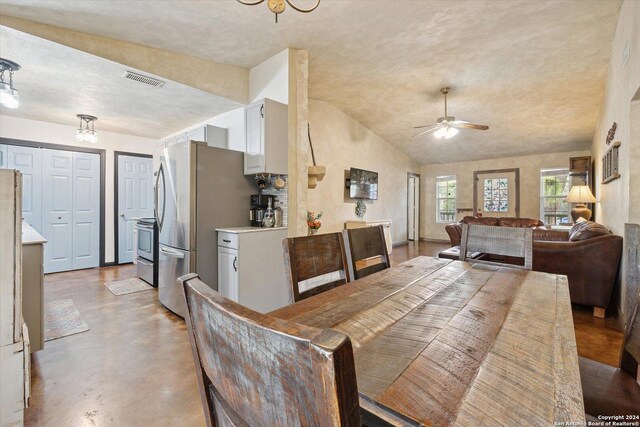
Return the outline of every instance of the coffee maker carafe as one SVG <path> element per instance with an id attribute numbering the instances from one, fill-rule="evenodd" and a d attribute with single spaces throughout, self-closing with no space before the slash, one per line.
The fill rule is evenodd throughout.
<path id="1" fill-rule="evenodd" d="M 251 226 L 258 227 L 262 227 L 265 213 L 269 204 L 269 200 L 271 200 L 271 206 L 274 207 L 275 206 L 276 196 L 270 195 L 251 195 L 251 201 L 250 199 L 251 207 L 249 214 L 250 219 L 251 223 Z"/>

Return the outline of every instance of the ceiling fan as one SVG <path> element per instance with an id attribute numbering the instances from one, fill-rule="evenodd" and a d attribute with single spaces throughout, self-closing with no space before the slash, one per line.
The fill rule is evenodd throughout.
<path id="1" fill-rule="evenodd" d="M 444 96 L 444 101 L 445 111 L 444 116 L 437 119 L 435 125 L 428 125 L 413 127 L 416 129 L 428 128 L 412 137 L 416 137 L 435 130 L 434 136 L 440 139 L 444 138 L 448 139 L 454 136 L 458 133 L 460 128 L 466 129 L 483 130 L 489 129 L 489 127 L 485 125 L 474 124 L 463 120 L 457 120 L 452 116 L 448 116 L 447 109 L 447 95 L 452 90 L 448 87 L 444 87 L 439 90 Z"/>

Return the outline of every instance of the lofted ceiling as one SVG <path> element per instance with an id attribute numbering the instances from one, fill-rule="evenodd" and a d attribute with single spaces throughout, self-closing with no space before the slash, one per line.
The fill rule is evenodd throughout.
<path id="1" fill-rule="evenodd" d="M 276 25 L 265 3 L 250 8 L 233 0 L 149 1 L 3 0 L 0 9 L 2 14 L 127 41 L 247 68 L 255 65 L 288 47 L 309 50 L 309 96 L 332 103 L 422 164 L 588 149 L 595 130 L 597 115 L 603 99 L 605 77 L 621 0 L 397 0 L 391 1 L 323 0 L 316 11 L 304 15 L 287 8 Z M 452 86 L 448 112 L 457 118 L 491 126 L 486 132 L 464 130 L 453 139 L 440 141 L 427 134 L 415 139 L 413 126 L 428 124 L 444 114 L 440 88 L 445 85 Z M 139 111 L 149 122 L 154 121 L 150 111 Z M 314 0 L 295 0 L 303 8 Z"/>

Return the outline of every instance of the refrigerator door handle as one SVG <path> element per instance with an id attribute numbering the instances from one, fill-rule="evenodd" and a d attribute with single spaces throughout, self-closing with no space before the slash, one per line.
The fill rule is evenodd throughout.
<path id="1" fill-rule="evenodd" d="M 158 229 L 159 233 L 162 230 L 164 221 L 166 204 L 166 186 L 163 166 L 161 162 L 158 172 L 156 180 L 155 195 L 155 201 L 156 221 L 158 225 Z M 159 188 L 160 178 L 162 178 L 163 193 L 163 197 L 162 214 L 158 213 L 159 205 Z"/>
<path id="2" fill-rule="evenodd" d="M 163 247 L 160 247 L 160 252 L 165 255 L 170 257 L 183 259 L 185 257 L 184 253 L 179 252 L 175 251 L 169 250 Z"/>

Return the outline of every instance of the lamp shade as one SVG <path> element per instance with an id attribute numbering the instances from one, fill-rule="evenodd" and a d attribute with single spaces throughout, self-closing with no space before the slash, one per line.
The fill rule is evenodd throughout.
<path id="1" fill-rule="evenodd" d="M 578 185 L 572 187 L 569 194 L 565 200 L 570 203 L 595 203 L 596 200 L 588 186 L 584 185 Z"/>

